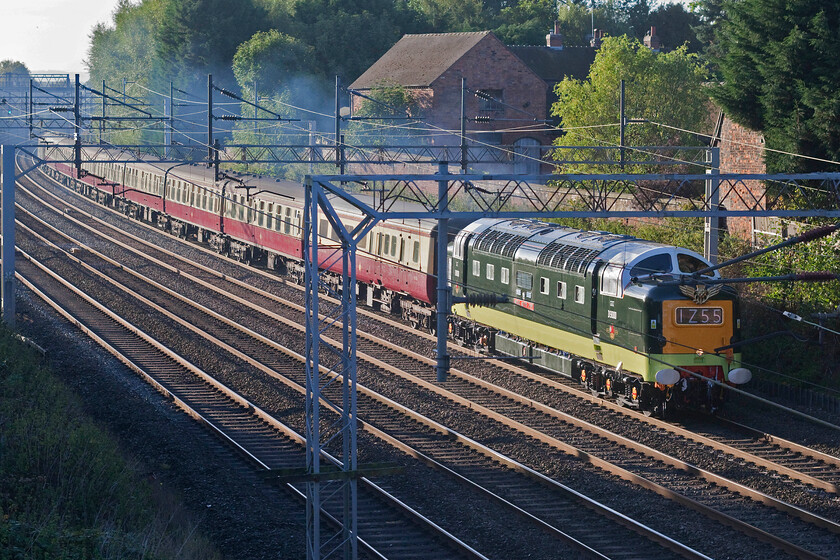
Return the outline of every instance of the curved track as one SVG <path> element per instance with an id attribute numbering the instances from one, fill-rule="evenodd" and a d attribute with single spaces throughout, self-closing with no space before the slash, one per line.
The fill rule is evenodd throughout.
<path id="1" fill-rule="evenodd" d="M 612 469 L 609 465 L 615 462 L 627 462 L 628 458 L 605 461 L 599 455 L 610 455 L 616 447 L 599 448 L 598 439 L 592 440 L 592 435 L 600 431 L 591 424 L 563 417 L 562 413 L 545 405 L 541 405 L 529 397 L 520 397 L 514 394 L 504 394 L 504 390 L 497 387 L 491 387 L 464 374 L 459 382 L 459 391 L 469 396 L 457 395 L 453 392 L 442 392 L 434 390 L 429 381 L 410 381 L 416 386 L 422 386 L 430 394 L 434 394 L 451 402 L 462 400 L 470 404 L 461 404 L 474 412 L 478 408 L 482 408 L 482 412 L 489 417 L 504 424 L 520 433 L 524 432 L 534 438 L 540 439 L 551 448 L 585 458 L 591 463 L 607 469 Z M 371 355 L 370 362 L 384 371 L 389 367 L 394 370 L 390 375 L 399 376 L 399 370 L 419 371 L 421 377 L 428 374 L 428 364 L 414 356 L 411 363 L 400 361 L 406 359 L 406 352 L 395 352 L 395 348 L 387 348 L 386 354 L 381 357 L 383 364 L 379 364 L 380 359 Z M 622 438 L 616 434 L 610 435 L 599 433 L 598 437 L 612 442 L 620 447 L 629 445 L 637 448 L 636 452 L 647 458 L 643 458 L 629 461 L 638 463 L 635 469 L 648 470 L 649 466 L 645 462 L 658 453 L 650 448 L 644 450 L 626 438 Z M 716 484 L 720 482 L 720 476 L 706 471 L 702 472 L 694 466 L 670 457 L 658 457 L 657 460 L 683 471 L 688 472 L 695 481 L 700 479 L 713 480 Z M 796 514 L 807 519 L 812 523 L 817 523 L 829 528 L 829 532 L 833 531 L 831 522 L 824 522 L 817 516 L 810 515 L 806 512 L 799 512 L 785 506 L 777 504 L 772 507 L 784 510 L 792 511 Z M 590 444 L 581 443 L 577 445 L 596 445 L 586 451 L 570 447 L 560 439 L 584 441 L 588 439 L 596 443 Z M 765 530 L 763 535 L 761 530 L 753 531 L 753 535 L 763 539 L 772 541 L 770 533 L 778 532 L 776 527 L 764 524 L 770 530 Z M 821 538 L 818 533 L 810 533 L 805 536 L 811 546 L 828 546 L 830 551 L 831 543 L 820 545 Z M 789 548 L 777 541 L 775 545 L 794 554 L 805 557 L 804 551 L 800 550 L 795 546 Z M 560 419 L 570 425 L 572 431 L 564 433 L 556 432 Z M 654 489 L 662 495 L 669 495 L 670 498 L 682 503 L 681 498 L 674 498 L 674 490 L 664 490 Z M 618 474 L 626 479 L 633 479 L 640 478 L 639 474 L 633 473 L 631 469 L 624 469 L 628 474 Z M 664 469 L 662 477 L 674 478 L 674 469 Z M 386 348 L 381 343 L 378 347 L 370 346 L 370 354 L 381 351 L 377 348 Z M 774 517 L 759 508 L 756 515 L 770 517 Z M 700 485 L 698 492 L 702 493 L 708 491 L 708 486 Z M 720 500 L 726 501 L 732 498 L 717 496 L 710 501 Z M 783 517 L 777 522 L 790 525 L 790 520 Z M 655 488 L 649 481 L 641 484 L 650 488 Z M 183 269 L 179 274 L 182 280 L 187 277 Z M 268 303 L 265 307 L 277 306 L 279 302 Z M 764 502 L 765 498 L 758 493 L 752 493 Z M 749 488 L 741 487 L 740 491 L 749 493 Z M 550 382 L 542 381 L 543 386 L 551 386 Z M 735 526 L 735 521 L 724 520 L 729 524 Z M 373 336 L 370 342 L 364 342 L 365 345 L 373 344 Z M 390 365 L 383 363 L 386 359 L 390 361 Z M 397 384 L 410 380 L 405 378 Z M 177 265 L 181 268 L 186 268 L 186 265 Z M 639 422 L 651 422 L 648 420 L 639 420 Z M 822 553 L 822 549 L 817 548 L 818 553 Z M 589 435 L 583 435 L 578 432 L 584 432 Z M 499 410 L 503 410 L 503 414 L 499 414 Z M 528 412 L 527 408 L 534 409 Z M 760 526 L 762 523 L 753 523 Z M 690 484 L 687 482 L 678 484 Z M 765 502 L 770 503 L 771 499 Z"/>

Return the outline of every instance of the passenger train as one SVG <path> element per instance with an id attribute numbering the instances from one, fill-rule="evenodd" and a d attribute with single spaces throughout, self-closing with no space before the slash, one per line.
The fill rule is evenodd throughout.
<path id="1" fill-rule="evenodd" d="M 597 394 L 616 398 L 627 406 L 662 416 L 681 408 L 717 409 L 723 402 L 722 384 L 742 384 L 752 377 L 730 346 L 740 340 L 741 320 L 736 292 L 726 285 L 704 286 L 703 279 L 720 279 L 715 271 L 680 287 L 673 280 L 699 272 L 710 264 L 691 250 L 598 231 L 584 231 L 533 220 L 483 218 L 472 222 L 450 221 L 449 280 L 455 296 L 504 296 L 496 306 L 453 305 L 449 325 L 450 337 L 488 352 L 521 357 L 579 381 Z M 240 261 L 268 268 L 303 282 L 304 267 L 302 262 L 303 188 L 299 183 L 250 175 L 228 174 L 218 181 L 202 164 L 89 163 L 79 175 L 71 165 L 55 163 L 41 167 L 54 179 L 88 197 L 183 238 L 194 240 Z M 402 317 L 416 327 L 433 330 L 436 292 L 436 221 L 402 219 L 379 223 L 359 244 L 356 257 L 358 302 Z M 318 220 L 319 248 L 337 248 L 338 237 L 325 217 Z M 352 227 L 363 219 L 352 206 L 338 203 L 336 209 L 345 225 Z M 336 286 L 340 280 L 340 259 L 326 276 Z"/>

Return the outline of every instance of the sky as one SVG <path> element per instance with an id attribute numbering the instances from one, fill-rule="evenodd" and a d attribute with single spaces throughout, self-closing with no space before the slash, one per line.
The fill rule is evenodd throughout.
<path id="1" fill-rule="evenodd" d="M 119 0 L 0 0 L 0 60 L 10 59 L 23 62 L 31 72 L 58 71 L 65 73 L 88 73 L 84 63 L 89 45 L 91 31 L 98 22 L 112 24 L 112 14 Z"/>

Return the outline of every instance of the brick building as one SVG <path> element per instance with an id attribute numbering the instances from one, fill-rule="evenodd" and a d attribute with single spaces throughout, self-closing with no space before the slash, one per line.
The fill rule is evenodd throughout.
<path id="1" fill-rule="evenodd" d="M 591 62 L 594 58 L 594 49 L 589 48 L 583 57 L 562 48 L 562 38 L 556 31 L 547 36 L 546 47 L 506 47 L 491 31 L 456 33 L 406 35 L 350 85 L 351 89 L 366 93 L 381 85 L 398 85 L 404 87 L 418 102 L 420 113 L 417 117 L 435 128 L 456 133 L 433 136 L 433 143 L 441 145 L 458 145 L 460 141 L 462 77 L 467 88 L 465 112 L 467 119 L 467 135 L 471 144 L 512 145 L 517 153 L 536 151 L 536 146 L 550 144 L 556 136 L 546 126 L 552 97 L 553 85 L 565 75 L 586 76 Z M 535 173 L 548 171 L 529 158 L 520 158 L 514 164 L 514 172 Z M 351 113 L 357 111 L 364 99 L 351 95 Z M 512 171 L 498 168 L 492 171 Z M 476 90 L 486 96 L 475 95 Z"/>

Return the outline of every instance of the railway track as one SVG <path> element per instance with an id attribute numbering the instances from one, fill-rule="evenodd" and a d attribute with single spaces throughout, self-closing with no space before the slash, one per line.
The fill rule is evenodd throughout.
<path id="1" fill-rule="evenodd" d="M 173 401 L 183 410 L 225 441 L 267 474 L 302 468 L 305 464 L 305 439 L 297 433 L 167 347 L 141 329 L 83 293 L 30 255 L 24 253 L 18 267 L 18 279 L 57 311 Z M 367 478 L 360 478 L 362 489 L 358 501 L 360 544 L 364 550 L 378 558 L 422 558 L 429 554 L 437 558 L 487 558 L 392 496 Z M 326 521 L 341 518 L 342 500 L 326 500 L 323 514 Z M 297 498 L 306 498 L 303 483 L 290 483 L 286 486 Z M 384 533 L 377 529 L 383 519 L 388 519 L 389 531 Z M 327 456 L 326 460 L 338 465 L 337 459 Z M 327 481 L 322 491 L 331 492 Z"/>
<path id="2" fill-rule="evenodd" d="M 488 449 L 482 449 L 491 456 L 485 458 L 474 450 L 468 451 L 473 468 L 487 472 L 491 471 L 495 462 L 505 462 L 509 468 L 497 470 L 496 478 L 507 479 L 521 477 L 521 473 L 527 473 L 552 490 L 552 494 L 547 494 L 544 488 L 530 498 L 539 500 L 554 516 L 569 523 L 576 519 L 576 529 L 598 543 L 599 547 L 610 551 L 610 555 L 606 556 L 581 543 L 556 526 L 522 510 L 498 495 L 486 489 L 494 479 L 488 479 L 486 475 L 482 485 L 470 481 L 420 452 L 403 443 L 398 446 L 402 451 L 419 459 L 424 463 L 471 486 L 505 508 L 525 517 L 533 523 L 588 555 L 613 558 L 634 557 L 642 550 L 649 558 L 668 558 L 679 557 L 700 558 L 704 557 L 614 511 L 603 508 L 598 503 L 534 473 Z M 254 364 L 277 377 L 277 372 L 289 369 L 280 367 L 284 357 L 275 355 L 283 349 L 264 338 L 261 345 L 243 339 L 240 332 L 219 333 L 229 321 L 208 309 L 202 309 L 206 317 L 191 317 L 182 321 L 181 326 L 198 332 L 197 324 L 221 323 L 212 330 L 227 340 L 227 342 L 206 333 L 202 335 L 211 339 L 213 346 L 222 348 L 244 360 L 255 361 L 247 356 L 261 356 L 259 364 Z M 429 421 L 425 419 L 425 432 L 418 441 L 437 435 L 437 453 L 447 454 L 447 450 L 439 448 L 449 445 L 457 448 L 463 445 L 457 440 L 450 442 L 453 434 L 443 426 L 435 425 L 429 430 Z M 124 271 L 111 270 L 106 273 L 100 272 L 100 280 L 110 282 L 118 293 L 130 293 L 131 287 L 113 285 L 121 275 L 131 276 Z M 600 530 L 608 529 L 611 536 L 607 538 L 591 527 L 593 509 L 613 523 L 599 523 Z M 377 401 L 378 417 L 382 420 L 384 412 L 397 405 L 371 392 L 372 402 Z M 170 301 L 155 303 L 145 300 L 146 305 L 151 305 L 159 312 L 164 313 L 178 306 L 177 297 Z M 284 372 L 287 376 L 298 379 L 297 390 L 303 392 L 302 369 L 298 368 L 296 372 Z M 393 439 L 367 424 L 366 427 L 384 439 Z M 88 255 L 94 252 L 89 248 L 82 247 L 76 254 Z M 680 554 L 673 554 L 657 543 L 662 543 L 677 550 Z M 105 269 L 104 265 L 89 266 L 89 272 L 96 274 L 97 269 Z M 59 244 L 42 238 L 41 245 L 51 244 L 57 249 Z M 404 411 L 396 415 L 405 423 Z M 523 491 L 513 497 L 523 500 Z M 177 315 L 170 312 L 169 317 L 174 320 Z M 68 259 L 77 260 L 74 256 L 67 254 Z M 549 503 L 545 503 L 548 496 L 552 496 Z M 463 451 L 450 453 L 464 455 Z M 497 485 L 501 487 L 504 483 L 497 481 Z M 637 533 L 645 533 L 641 539 Z M 624 526 L 633 528 L 629 532 Z M 519 474 L 511 469 L 519 469 Z M 271 364 L 270 370 L 265 364 Z M 618 551 L 630 548 L 622 553 Z"/>
<path id="3" fill-rule="evenodd" d="M 424 369 L 423 365 L 419 366 L 418 367 L 416 361 L 414 366 L 408 366 L 403 364 L 403 369 L 411 369 L 412 367 L 416 369 Z M 575 451 L 567 450 L 567 452 L 575 453 L 579 453 L 579 451 Z M 510 399 L 510 397 L 505 397 L 506 399 Z M 447 396 L 446 398 L 452 398 L 448 396 Z"/>

